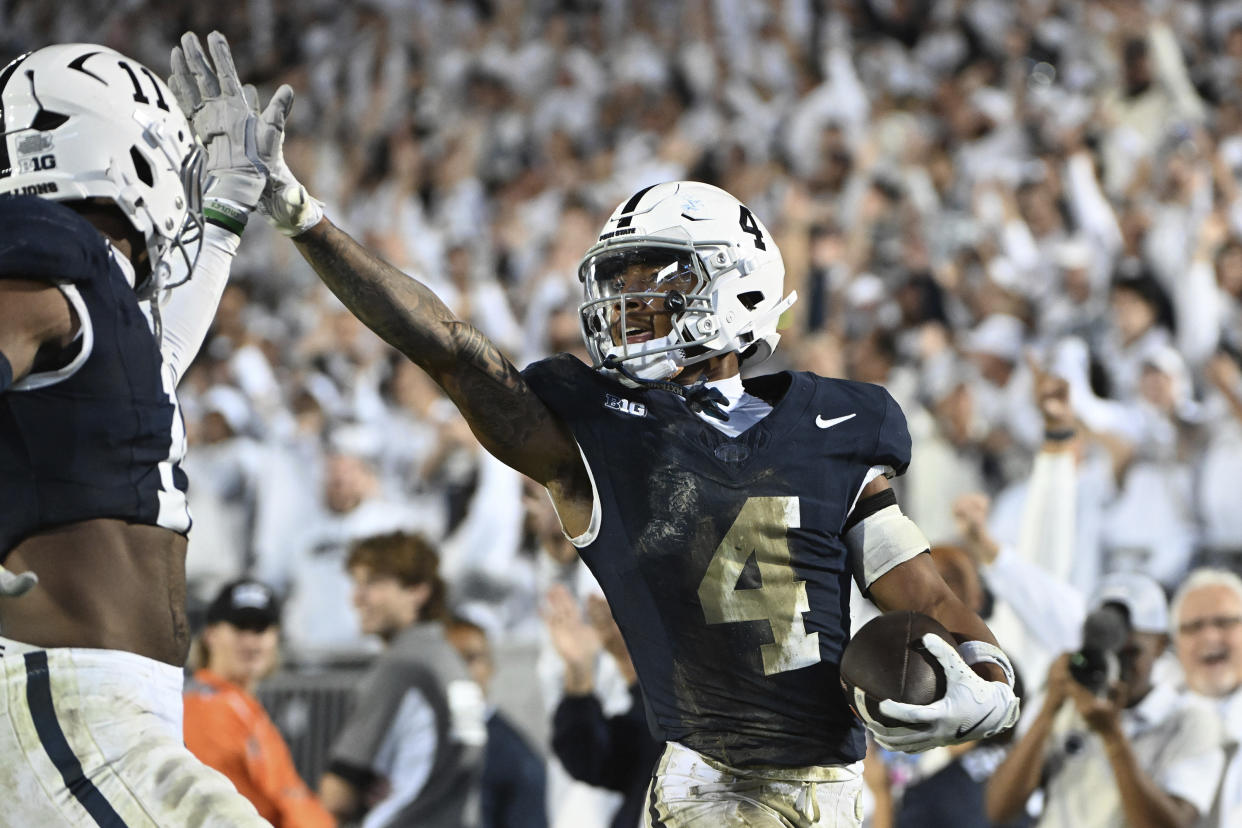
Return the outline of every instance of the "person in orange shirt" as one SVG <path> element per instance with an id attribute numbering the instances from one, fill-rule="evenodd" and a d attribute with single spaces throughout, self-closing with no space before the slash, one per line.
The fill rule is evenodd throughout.
<path id="1" fill-rule="evenodd" d="M 297 773 L 285 741 L 253 692 L 257 683 L 275 667 L 279 627 L 279 606 L 272 588 L 258 581 L 243 579 L 225 585 L 207 610 L 207 624 L 198 641 L 202 663 L 186 686 L 184 700 L 184 733 L 187 748 L 202 761 L 224 774 L 275 828 L 332 828 L 336 821 L 320 804 Z"/>

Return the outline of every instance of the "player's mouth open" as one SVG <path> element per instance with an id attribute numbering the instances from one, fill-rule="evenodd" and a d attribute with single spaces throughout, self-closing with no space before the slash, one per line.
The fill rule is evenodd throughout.
<path id="1" fill-rule="evenodd" d="M 630 344 L 648 341 L 654 337 L 654 332 L 650 329 L 637 326 L 631 326 L 626 329 L 625 341 Z"/>

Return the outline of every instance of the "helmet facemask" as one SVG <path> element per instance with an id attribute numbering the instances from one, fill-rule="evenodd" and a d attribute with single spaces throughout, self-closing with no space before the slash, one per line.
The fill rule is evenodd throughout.
<path id="1" fill-rule="evenodd" d="M 711 295 L 708 291 L 711 280 L 695 246 L 681 228 L 673 228 L 650 237 L 595 247 L 580 264 L 579 277 L 583 284 L 585 300 L 578 309 L 584 338 L 596 367 L 614 370 L 620 364 L 642 380 L 662 380 L 676 375 L 685 366 L 721 352 L 705 348 L 717 330 Z"/>
<path id="2" fill-rule="evenodd" d="M 770 355 L 780 337 L 776 329 L 780 315 L 797 297 L 783 292 L 784 266 L 773 238 L 745 205 L 721 189 L 699 182 L 684 181 L 659 184 L 641 190 L 614 211 L 578 269 L 585 296 L 579 309 L 582 332 L 595 367 L 620 377 L 631 386 L 665 382 L 689 366 L 726 353 L 736 353 L 739 361 L 758 362 Z M 654 316 L 669 322 L 656 336 L 645 337 L 632 321 Z M 639 262 L 644 266 L 618 284 L 615 277 Z"/>
<path id="3" fill-rule="evenodd" d="M 202 202 L 205 174 L 206 154 L 202 146 L 196 143 L 180 159 L 174 154 L 177 146 L 164 135 L 165 124 L 148 119 L 140 112 L 134 112 L 134 118 L 143 128 L 142 138 L 152 151 L 161 153 L 171 168 L 178 169 L 182 191 L 173 198 L 174 213 L 184 210 L 180 223 L 172 216 L 164 216 L 163 224 L 144 199 L 140 198 L 131 211 L 122 206 L 133 224 L 148 226 L 147 243 L 151 256 L 151 275 L 139 293 L 152 294 L 177 287 L 189 280 L 201 249 L 205 230 Z M 145 212 L 145 221 L 136 222 L 133 212 Z"/>

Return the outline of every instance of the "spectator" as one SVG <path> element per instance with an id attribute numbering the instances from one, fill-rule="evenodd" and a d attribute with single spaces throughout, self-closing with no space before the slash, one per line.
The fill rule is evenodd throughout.
<path id="1" fill-rule="evenodd" d="M 319 793 L 325 807 L 342 820 L 360 817 L 363 828 L 409 825 L 450 828 L 476 825 L 486 732 L 483 695 L 445 635 L 445 589 L 438 573 L 438 555 L 426 540 L 416 535 L 393 533 L 366 538 L 353 545 L 345 563 L 353 584 L 353 599 L 363 632 L 379 636 L 386 648 L 358 684 L 353 713 L 332 745 L 328 770 L 320 780 Z"/>
<path id="2" fill-rule="evenodd" d="M 1108 337 L 1102 344 L 1101 355 L 1108 367 L 1112 397 L 1129 402 L 1138 396 L 1143 364 L 1156 352 L 1170 343 L 1171 336 L 1167 326 L 1170 312 L 1166 294 L 1153 276 L 1143 273 L 1132 277 L 1119 279 L 1114 282 L 1111 296 L 1113 325 Z"/>
<path id="3" fill-rule="evenodd" d="M 543 759 L 530 745 L 527 740 L 499 709 L 489 703 L 486 722 L 487 742 L 481 782 L 481 828 L 547 828 L 546 773 Z M 446 632 L 449 640 L 464 660 L 471 677 L 487 696 L 495 668 L 493 655 L 487 632 L 481 624 L 457 614 L 447 623 Z"/>
<path id="4" fill-rule="evenodd" d="M 322 807 L 298 775 L 286 743 L 254 694 L 257 684 L 274 669 L 278 656 L 280 609 L 273 589 L 262 583 L 245 578 L 225 585 L 207 609 L 206 626 L 197 642 L 199 666 L 184 691 L 184 733 L 187 748 L 209 766 L 223 773 L 275 828 L 327 828 L 336 824 L 332 816 Z"/>
<path id="5" fill-rule="evenodd" d="M 545 617 L 553 643 L 565 663 L 563 695 L 553 715 L 552 748 L 570 775 L 582 782 L 620 792 L 625 796 L 611 823 L 612 828 L 631 828 L 642 819 L 652 772 L 663 746 L 651 737 L 633 665 L 605 600 L 595 594 L 588 599 L 589 622 L 584 621 L 576 602 L 565 587 L 557 585 L 548 590 Z M 595 663 L 601 652 L 607 652 L 615 661 L 631 692 L 631 706 L 621 715 L 607 716 L 595 690 Z"/>
<path id="6" fill-rule="evenodd" d="M 551 500 L 537 484 L 528 480 L 524 497 L 528 528 L 536 552 L 538 569 L 533 598 L 537 607 L 542 605 L 549 589 L 566 589 L 579 603 L 585 603 L 587 596 L 601 594 L 598 583 L 563 532 Z M 549 791 L 549 816 L 552 824 L 604 828 L 610 824 L 624 801 L 621 793 L 574 779 L 563 766 L 553 749 L 548 761 Z M 548 626 L 546 612 L 538 615 L 539 652 L 536 667 L 546 719 L 551 730 L 555 717 L 555 710 L 562 697 L 567 665 L 559 653 Z M 615 659 L 606 656 L 595 661 L 593 678 L 594 694 L 602 705 L 605 715 L 621 715 L 630 710 L 633 704 L 630 683 L 623 675 Z M 552 742 L 550 732 L 545 741 Z"/>
<path id="7" fill-rule="evenodd" d="M 991 314 L 972 330 L 965 341 L 965 348 L 972 363 L 976 366 L 980 380 L 973 384 L 976 398 L 975 406 L 987 435 L 986 444 L 995 451 L 1002 451 L 1016 441 L 1027 451 L 1039 444 L 1040 426 L 1037 414 L 1031 406 L 1032 386 L 1031 374 L 1022 360 L 1024 337 L 1023 324 L 1018 318 L 1004 314 Z"/>
<path id="8" fill-rule="evenodd" d="M 1208 828 L 1225 828 L 1242 822 L 1242 762 L 1238 750 L 1242 737 L 1242 580 L 1236 574 L 1224 570 L 1203 568 L 1192 571 L 1176 592 L 1172 606 L 1174 646 L 1189 689 L 1214 703 L 1223 719 L 1227 765 L 1210 812 L 1200 824 Z"/>
<path id="9" fill-rule="evenodd" d="M 1105 576 L 1091 603 L 1093 609 L 1116 604 L 1127 619 L 1127 637 L 1117 654 L 1121 675 L 1097 695 L 1072 676 L 1069 652 L 1058 658 L 1050 669 L 1043 702 L 1022 736 L 988 783 L 986 802 L 989 819 L 1002 822 L 1020 815 L 1034 790 L 1043 789 L 1044 797 L 1038 828 L 1054 826 L 1171 825 L 1190 826 L 1209 812 L 1224 764 L 1218 718 L 1204 704 L 1167 682 L 1153 681 L 1153 667 L 1168 643 L 1169 613 L 1164 593 L 1155 580 L 1135 572 Z"/>
<path id="10" fill-rule="evenodd" d="M 1182 359 L 1173 348 L 1165 344 L 1145 357 L 1141 368 L 1139 395 L 1133 406 L 1137 431 L 1128 460 L 1123 466 L 1118 493 L 1107 506 L 1102 527 L 1103 566 L 1110 570 L 1133 569 L 1150 573 L 1169 589 L 1176 585 L 1189 567 L 1198 536 L 1194 518 L 1193 470 L 1186 464 L 1186 442 L 1195 431 L 1197 412 L 1191 410 L 1189 377 Z"/>
<path id="11" fill-rule="evenodd" d="M 280 558 L 258 561 L 257 573 L 288 591 L 286 618 L 290 647 L 304 660 L 368 649 L 357 619 L 348 609 L 350 585 L 344 566 L 349 545 L 356 540 L 383 532 L 418 529 L 438 537 L 440 514 L 408 498 L 394 500 L 382 489 L 369 447 L 350 444 L 354 436 L 370 439 L 358 429 L 338 432 L 338 448 L 327 456 L 320 505 L 302 520 L 280 552 Z"/>
<path id="12" fill-rule="evenodd" d="M 1201 559 L 1231 568 L 1237 567 L 1242 558 L 1242 510 L 1236 509 L 1236 498 L 1230 497 L 1230 490 L 1242 463 L 1242 363 L 1231 353 L 1220 351 L 1211 358 L 1206 367 L 1207 378 L 1213 389 L 1204 403 L 1211 419 L 1207 430 L 1207 446 L 1197 465 L 1196 491 L 1199 499 L 1198 509 L 1203 525 L 1204 544 Z"/>

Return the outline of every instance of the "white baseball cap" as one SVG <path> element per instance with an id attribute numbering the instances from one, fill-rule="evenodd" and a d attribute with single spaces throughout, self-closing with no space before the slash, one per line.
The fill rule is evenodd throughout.
<path id="1" fill-rule="evenodd" d="M 1120 604 L 1127 609 L 1131 628 L 1136 631 L 1150 633 L 1167 633 L 1169 629 L 1169 611 L 1167 598 L 1163 589 L 1153 578 L 1138 572 L 1117 572 L 1105 576 L 1096 590 L 1091 605 L 1094 609 L 1109 603 Z"/>
<path id="2" fill-rule="evenodd" d="M 1024 340 L 1024 326 L 1020 319 L 1008 314 L 994 313 L 986 317 L 966 335 L 965 350 L 970 353 L 990 354 L 1014 363 L 1021 359 Z"/>

